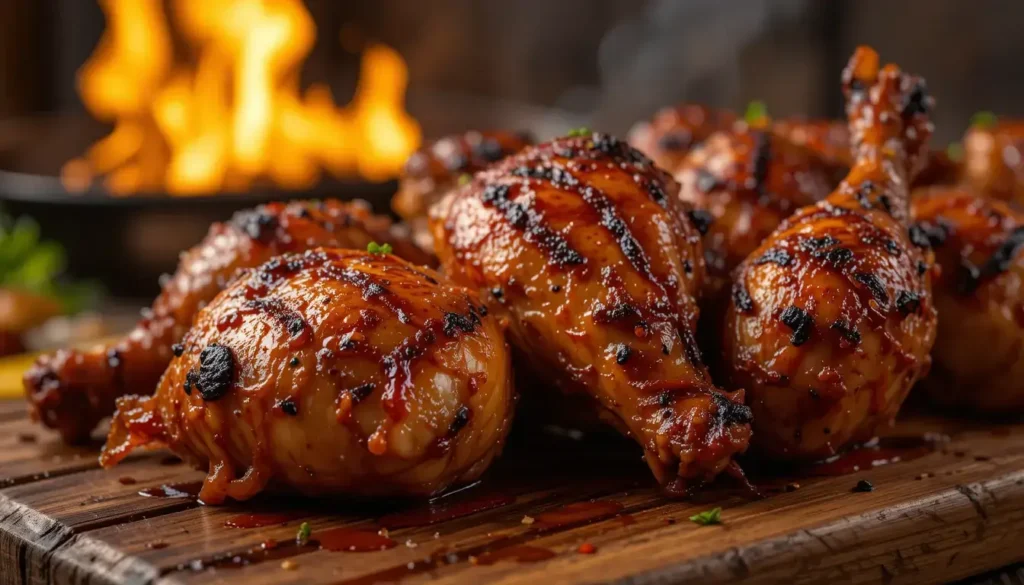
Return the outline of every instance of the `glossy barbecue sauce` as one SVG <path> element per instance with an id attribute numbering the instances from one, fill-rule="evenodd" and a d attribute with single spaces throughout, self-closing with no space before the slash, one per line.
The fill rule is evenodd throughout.
<path id="1" fill-rule="evenodd" d="M 195 482 L 164 484 L 160 486 L 139 490 L 138 495 L 146 497 L 181 499 L 197 499 L 203 484 L 200 480 Z"/>

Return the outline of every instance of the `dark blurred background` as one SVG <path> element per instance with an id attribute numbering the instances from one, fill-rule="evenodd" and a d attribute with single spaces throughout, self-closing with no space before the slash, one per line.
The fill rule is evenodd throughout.
<path id="1" fill-rule="evenodd" d="M 837 116 L 842 108 L 837 79 L 842 65 L 856 43 L 873 44 L 886 58 L 926 77 L 939 103 L 935 116 L 939 142 L 957 139 L 973 111 L 989 110 L 1008 115 L 1024 115 L 1024 3 L 1019 0 L 844 0 L 826 1 L 804 0 L 518 0 L 512 3 L 459 0 L 346 2 L 307 0 L 319 30 L 318 44 L 303 73 L 309 79 L 326 81 L 343 90 L 356 80 L 358 43 L 369 38 L 396 47 L 410 64 L 410 95 L 425 91 L 474 95 L 559 108 L 584 115 L 596 127 L 621 132 L 662 104 L 685 99 L 738 108 L 754 98 L 765 101 L 773 115 Z M 80 111 L 73 74 L 91 52 L 103 28 L 103 15 L 94 2 L 83 0 L 0 0 L 0 118 L 39 112 Z"/>

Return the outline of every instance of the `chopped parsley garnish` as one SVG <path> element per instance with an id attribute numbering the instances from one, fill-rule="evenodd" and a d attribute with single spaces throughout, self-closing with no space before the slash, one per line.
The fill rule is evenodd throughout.
<path id="1" fill-rule="evenodd" d="M 468 174 L 464 173 L 459 176 L 458 180 L 458 184 L 461 185 L 465 185 L 469 183 L 471 181 L 472 177 Z"/>
<path id="2" fill-rule="evenodd" d="M 580 137 L 585 136 L 591 133 L 590 129 L 586 127 L 579 127 L 581 128 L 571 129 L 567 134 L 568 137 Z"/>
<path id="3" fill-rule="evenodd" d="M 300 546 L 305 546 L 308 542 L 310 538 L 311 534 L 311 528 L 308 522 L 303 522 L 300 527 L 297 533 L 296 538 L 296 543 Z"/>
<path id="4" fill-rule="evenodd" d="M 959 162 L 963 160 L 964 156 L 964 149 L 962 144 L 958 142 L 953 143 L 949 144 L 946 150 L 946 154 L 949 159 L 955 162 Z"/>
<path id="5" fill-rule="evenodd" d="M 393 249 L 391 245 L 387 243 L 381 244 L 374 242 L 370 242 L 367 247 L 367 251 L 372 254 L 390 254 Z"/>
<path id="6" fill-rule="evenodd" d="M 990 128 L 994 126 L 998 120 L 997 116 L 992 111 L 979 111 L 972 116 L 970 124 L 975 127 L 984 128 Z"/>
<path id="7" fill-rule="evenodd" d="M 721 524 L 721 514 L 722 510 L 719 506 L 710 510 L 705 511 L 695 515 L 690 516 L 689 520 L 694 523 L 703 526 Z"/>
<path id="8" fill-rule="evenodd" d="M 756 100 L 749 103 L 745 112 L 744 118 L 748 125 L 754 126 L 763 124 L 768 118 L 768 112 L 767 107 L 763 101 Z"/>

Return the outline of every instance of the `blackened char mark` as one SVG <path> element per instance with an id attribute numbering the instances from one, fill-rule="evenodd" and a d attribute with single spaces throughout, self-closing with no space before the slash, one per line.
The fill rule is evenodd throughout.
<path id="1" fill-rule="evenodd" d="M 326 278 L 346 283 L 359 289 L 363 300 L 372 301 L 383 306 L 393 313 L 403 325 L 411 323 L 411 312 L 405 299 L 393 293 L 384 283 L 377 280 L 367 273 L 350 268 L 340 268 L 333 264 L 328 264 L 320 268 L 319 274 L 320 278 Z"/>
<path id="2" fill-rule="evenodd" d="M 753 419 L 752 411 L 749 407 L 734 402 L 718 391 L 712 391 L 712 400 L 716 408 L 714 414 L 719 423 L 724 424 L 749 424 Z"/>
<path id="3" fill-rule="evenodd" d="M 220 399 L 231 389 L 234 379 L 235 366 L 233 352 L 226 346 L 214 343 L 204 348 L 200 355 L 200 364 L 197 376 L 189 372 L 186 384 L 191 383 L 199 393 L 204 401 L 214 401 Z"/>
<path id="4" fill-rule="evenodd" d="M 771 263 L 777 264 L 784 267 L 788 266 L 793 259 L 787 250 L 779 248 L 772 248 L 767 251 L 754 262 L 755 265 L 761 265 Z"/>
<path id="5" fill-rule="evenodd" d="M 763 195 L 772 157 L 771 141 L 768 133 L 763 131 L 758 131 L 755 136 L 755 141 L 752 159 L 753 161 L 752 177 L 754 181 L 754 190 L 758 195 Z"/>
<path id="6" fill-rule="evenodd" d="M 696 209 L 688 211 L 688 216 L 691 222 L 702 236 L 707 234 L 714 221 L 713 215 L 708 211 L 700 209 Z"/>
<path id="7" fill-rule="evenodd" d="M 533 241 L 557 266 L 568 266 L 585 264 L 585 258 L 570 245 L 562 236 L 546 226 L 533 210 L 511 200 L 510 195 L 511 187 L 507 185 L 492 185 L 486 186 L 481 195 L 481 200 L 485 205 L 490 206 L 499 211 L 512 227 L 525 233 L 528 241 Z"/>
<path id="8" fill-rule="evenodd" d="M 240 211 L 233 216 L 231 222 L 234 227 L 245 234 L 252 239 L 263 244 L 268 244 L 274 239 L 278 225 L 278 221 L 277 217 L 261 207 L 253 210 Z"/>
<path id="9" fill-rule="evenodd" d="M 964 259 L 957 276 L 957 289 L 960 294 L 967 295 L 976 291 L 980 284 L 986 280 L 993 278 L 1009 270 L 1014 259 L 1024 242 L 1024 225 L 1013 230 L 1004 241 L 980 267 L 976 267 Z"/>
<path id="10" fill-rule="evenodd" d="M 790 341 L 793 346 L 799 346 L 805 343 L 809 339 L 814 327 L 814 321 L 812 316 L 805 310 L 799 307 L 793 306 L 789 306 L 781 313 L 779 318 L 781 322 L 792 330 Z"/>
<path id="11" fill-rule="evenodd" d="M 735 306 L 743 313 L 750 313 L 754 307 L 752 299 L 744 284 L 739 279 L 732 285 L 732 299 Z"/>
<path id="12" fill-rule="evenodd" d="M 865 285 L 869 290 L 874 299 L 883 307 L 887 307 L 889 303 L 889 296 L 883 283 L 876 274 L 868 272 L 857 272 L 854 276 L 855 280 Z"/>
<path id="13" fill-rule="evenodd" d="M 861 336 L 858 330 L 845 319 L 840 319 L 831 324 L 830 329 L 838 331 L 841 336 L 847 341 L 854 345 L 860 344 Z"/>

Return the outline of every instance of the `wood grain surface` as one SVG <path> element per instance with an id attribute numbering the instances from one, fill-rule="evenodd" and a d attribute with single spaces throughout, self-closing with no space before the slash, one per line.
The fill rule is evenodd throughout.
<path id="1" fill-rule="evenodd" d="M 1024 425 L 952 421 L 921 415 L 907 417 L 890 433 L 918 446 L 927 432 L 931 448 L 922 456 L 844 475 L 816 476 L 814 471 L 754 471 L 753 478 L 765 497 L 757 498 L 727 480 L 688 500 L 667 499 L 653 484 L 638 452 L 624 439 L 596 436 L 578 440 L 547 431 L 514 434 L 504 457 L 479 485 L 427 502 L 318 501 L 282 494 L 222 507 L 204 506 L 190 498 L 142 497 L 141 490 L 199 480 L 204 476 L 160 452 L 140 454 L 110 472 L 97 468 L 96 446 L 68 448 L 26 419 L 20 402 L 0 402 L 0 585 L 27 583 L 107 584 L 284 583 L 356 585 L 391 582 L 454 584 L 621 583 L 945 583 L 1024 561 Z M 396 547 L 374 552 L 336 552 L 322 548 L 317 538 L 342 527 L 373 534 L 385 527 Z M 227 522 L 248 514 L 285 514 L 266 527 L 238 528 Z M 721 506 L 722 525 L 700 526 L 687 519 L 695 513 Z M 295 544 L 296 531 L 304 520 L 313 528 L 309 544 Z M 859 480 L 870 480 L 874 491 L 855 492 Z"/>

